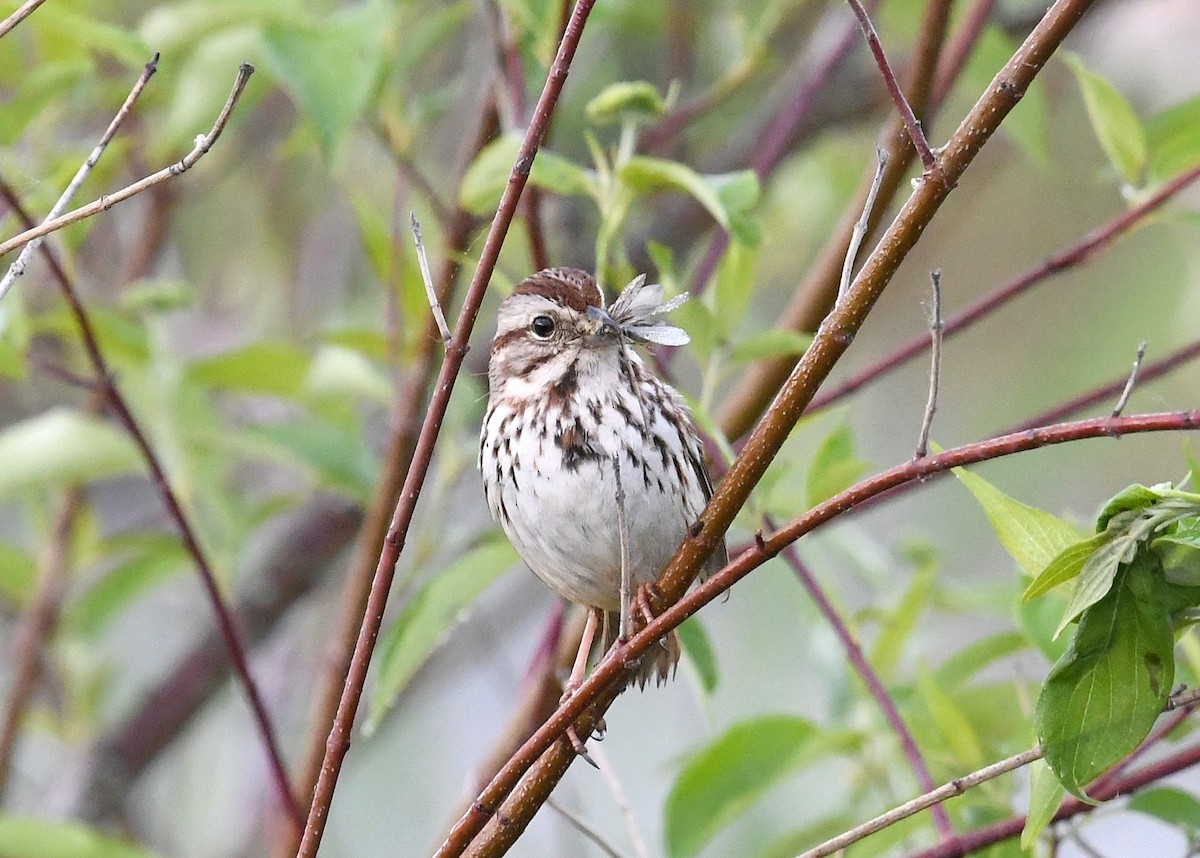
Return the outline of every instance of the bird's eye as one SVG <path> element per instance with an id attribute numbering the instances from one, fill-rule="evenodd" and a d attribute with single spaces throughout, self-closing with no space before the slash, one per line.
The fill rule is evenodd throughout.
<path id="1" fill-rule="evenodd" d="M 548 339 L 554 331 L 555 326 L 554 322 L 549 316 L 543 315 L 539 315 L 534 318 L 531 324 L 531 330 L 535 337 L 542 339 Z"/>

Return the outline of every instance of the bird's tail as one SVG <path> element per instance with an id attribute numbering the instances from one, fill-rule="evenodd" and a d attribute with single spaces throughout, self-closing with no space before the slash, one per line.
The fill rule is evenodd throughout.
<path id="1" fill-rule="evenodd" d="M 651 679 L 660 687 L 674 676 L 681 654 L 680 643 L 675 631 L 671 631 L 665 637 L 661 638 L 642 656 L 635 668 L 630 684 L 636 683 L 639 689 L 644 689 Z M 619 627 L 619 615 L 615 612 L 606 612 L 601 640 L 601 657 L 608 651 L 616 640 Z"/>

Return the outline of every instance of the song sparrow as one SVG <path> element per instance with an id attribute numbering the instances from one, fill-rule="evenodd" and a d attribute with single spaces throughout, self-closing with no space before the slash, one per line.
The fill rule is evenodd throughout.
<path id="1" fill-rule="evenodd" d="M 682 300 L 662 306 L 663 287 L 635 278 L 608 311 L 594 277 L 580 270 L 553 267 L 526 278 L 501 305 L 489 363 L 489 403 L 481 433 L 480 466 L 489 509 L 525 562 L 537 576 L 566 599 L 590 608 L 590 632 L 603 617 L 607 647 L 614 635 L 614 615 L 630 607 L 621 600 L 622 547 L 629 578 L 635 586 L 653 583 L 699 515 L 712 491 L 693 421 L 679 393 L 653 375 L 629 343 L 684 344 L 688 335 L 661 318 Z M 674 634 L 646 658 L 635 675 L 642 687 L 651 676 L 661 684 L 669 677 L 680 655 Z M 727 562 L 723 543 L 702 571 L 707 575 Z M 582 651 L 573 682 L 581 680 L 586 651 Z"/>

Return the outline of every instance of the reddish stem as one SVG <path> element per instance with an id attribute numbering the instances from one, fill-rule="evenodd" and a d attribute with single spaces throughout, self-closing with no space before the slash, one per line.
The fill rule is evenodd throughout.
<path id="1" fill-rule="evenodd" d="M 918 120 L 901 87 L 886 57 L 876 31 L 867 11 L 860 0 L 847 0 L 858 19 L 861 28 L 879 68 L 889 93 L 899 112 L 909 136 L 922 162 L 926 176 L 937 171 L 937 162 Z"/>
<path id="2" fill-rule="evenodd" d="M 378 564 L 344 688 L 329 737 L 298 855 L 312 858 L 318 850 L 345 755 L 348 750 L 355 717 L 381 623 L 397 561 L 404 545 L 454 385 L 466 354 L 470 336 L 504 240 L 515 213 L 535 157 L 565 81 L 594 0 L 579 0 L 572 14 L 487 237 L 435 387 Z"/>

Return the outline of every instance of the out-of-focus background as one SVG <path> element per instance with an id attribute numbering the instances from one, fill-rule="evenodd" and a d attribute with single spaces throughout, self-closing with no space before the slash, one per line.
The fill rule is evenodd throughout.
<path id="1" fill-rule="evenodd" d="M 452 321 L 555 47 L 564 8 L 549 0 L 144 3 L 50 0 L 0 42 L 0 176 L 35 218 L 47 213 L 155 51 L 159 71 L 76 198 L 87 202 L 180 158 L 210 126 L 242 61 L 257 68 L 224 136 L 193 170 L 51 239 L 91 313 L 118 384 L 156 449 L 251 642 L 251 661 L 289 766 L 300 767 L 362 510 L 375 493 L 398 414 L 426 360 L 438 358 L 408 227 L 410 209 L 419 216 L 436 278 L 449 255 L 462 264 L 446 313 Z M 813 0 L 599 2 L 591 17 L 549 133 L 538 182 L 540 231 L 519 214 L 494 275 L 397 575 L 384 632 L 321 852 L 328 858 L 428 854 L 469 797 L 476 770 L 504 728 L 554 604 L 553 595 L 497 545 L 474 470 L 488 340 L 498 298 L 545 259 L 600 270 L 610 290 L 644 270 L 674 292 L 693 287 L 720 219 L 734 236 L 716 275 L 680 318 L 695 339 L 670 368 L 709 428 L 754 358 L 781 351 L 771 331 L 875 156 L 875 141 L 892 108 L 863 40 L 826 69 L 853 20 L 842 3 Z M 11 704 L 22 618 L 37 599 L 56 518 L 76 485 L 58 622 L 37 645 L 38 684 L 26 700 L 0 796 L 0 831 L 82 839 L 105 855 L 252 856 L 269 854 L 278 817 L 265 760 L 240 688 L 228 678 L 210 607 L 138 455 L 109 413 L 90 404 L 78 334 L 47 266 L 37 258 L 0 310 L 0 698 Z M 1200 161 L 1200 7 L 1190 0 L 1099 0 L 962 181 L 881 300 L 833 379 L 844 378 L 928 329 L 930 269 L 939 269 L 947 317 L 1081 239 Z M 703 677 L 689 658 L 669 687 L 624 695 L 609 713 L 602 752 L 621 787 L 578 764 L 555 795 L 625 855 L 638 854 L 619 802 L 627 801 L 650 854 L 693 854 L 667 822 L 679 772 L 728 731 L 767 715 L 807 720 L 829 746 L 802 752 L 768 788 L 722 818 L 703 855 L 789 855 L 920 792 L 880 715 L 788 566 L 774 560 L 699 614 L 716 662 Z M 1030 707 L 1049 664 L 1016 614 L 1022 578 L 963 486 L 943 479 L 806 537 L 799 549 L 872 658 L 940 782 L 1030 746 Z M 1127 372 L 1143 339 L 1148 363 L 1200 338 L 1200 248 L 1193 188 L 1118 241 L 946 343 L 933 438 L 945 447 L 989 436 Z M 783 520 L 805 510 L 818 447 L 875 470 L 911 458 L 926 398 L 928 366 L 924 356 L 799 426 L 729 543 L 746 545 L 766 511 Z M 1101 502 L 1127 485 L 1180 479 L 1187 471 L 1188 438 L 1163 435 L 1082 442 L 987 464 L 978 472 L 1016 498 L 1089 527 Z M 952 36 L 982 7 L 994 8 L 928 133 L 942 143 L 1043 12 L 1044 3 L 952 3 Z M 1058 855 L 1186 854 L 1184 829 L 1116 805 L 1096 812 L 1065 835 Z M 546 808 L 512 855 L 603 855 L 561 815 Z M 960 831 L 1025 810 L 1019 774 L 949 806 Z M 926 3 L 884 0 L 874 14 L 885 47 L 904 78 Z M 1196 407 L 1200 368 L 1191 364 L 1134 391 L 1127 413 Z M 1007 651 L 960 685 L 940 687 L 947 658 L 983 639 Z M 761 164 L 771 128 L 825 70 L 830 75 L 772 163 Z M 933 841 L 925 818 L 852 854 L 887 855 Z M 885 223 L 907 195 L 907 182 L 886 206 Z M 613 172 L 636 152 L 656 160 Z M 3 237 L 21 228 L 4 205 Z"/>

